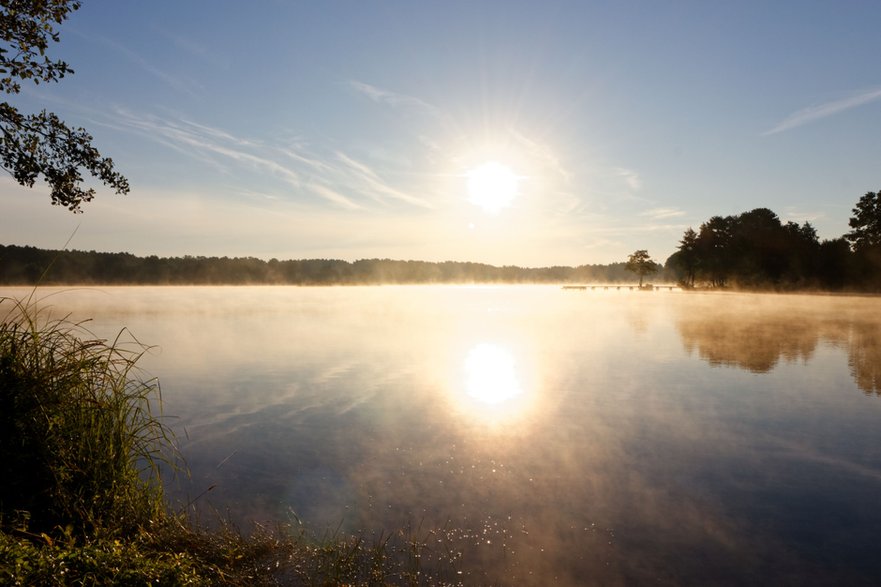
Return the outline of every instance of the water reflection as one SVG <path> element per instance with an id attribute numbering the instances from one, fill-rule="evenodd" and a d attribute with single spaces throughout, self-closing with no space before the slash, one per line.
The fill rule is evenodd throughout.
<path id="1" fill-rule="evenodd" d="M 881 323 L 876 300 L 855 298 L 846 299 L 803 296 L 786 296 L 778 299 L 768 296 L 742 296 L 737 298 L 726 298 L 726 304 L 718 304 L 718 299 L 694 298 L 692 303 L 678 311 L 677 326 L 684 348 L 714 366 L 731 366 L 757 373 L 769 373 L 780 363 L 809 363 L 821 345 L 844 348 L 848 355 L 848 363 L 854 382 L 863 393 L 881 395 Z"/>
<path id="2" fill-rule="evenodd" d="M 468 396 L 483 404 L 492 406 L 509 401 L 521 395 L 523 390 L 516 376 L 514 361 L 511 353 L 502 347 L 489 343 L 481 343 L 470 351 L 465 362 L 466 379 L 465 386 Z"/>
<path id="3" fill-rule="evenodd" d="M 527 361 L 514 350 L 512 345 L 498 342 L 480 342 L 470 347 L 458 359 L 460 367 L 449 369 L 452 377 L 446 385 L 457 418 L 498 429 L 501 424 L 512 424 L 535 418 L 535 386 L 526 369 Z"/>
<path id="4" fill-rule="evenodd" d="M 881 575 L 881 561 L 872 549 L 881 519 L 877 501 L 881 487 L 881 402 L 853 391 L 879 392 L 881 300 L 784 296 L 561 292 L 556 288 L 368 288 L 175 288 L 110 291 L 78 317 L 105 317 L 108 335 L 125 323 L 145 342 L 162 345 L 162 354 L 148 356 L 150 370 L 162 380 L 164 396 L 192 473 L 192 485 L 174 491 L 184 504 L 214 485 L 197 503 L 206 512 L 221 511 L 246 528 L 251 520 L 276 521 L 292 512 L 310 528 L 395 530 L 410 525 L 446 529 L 464 575 L 449 578 L 467 584 L 535 585 L 632 584 L 874 584 Z"/>
<path id="5" fill-rule="evenodd" d="M 849 349 L 849 357 L 848 362 L 853 376 L 859 388 L 867 394 L 881 395 L 881 324 L 853 324 L 850 329 L 847 345 Z"/>
<path id="6" fill-rule="evenodd" d="M 800 316 L 772 314 L 765 315 L 748 312 L 729 311 L 722 313 L 707 314 L 689 313 L 679 321 L 678 326 L 683 344 L 690 354 L 695 352 L 703 359 L 713 365 L 733 366 L 759 373 L 769 372 L 782 359 L 788 362 L 799 361 L 805 362 L 811 359 L 819 339 L 819 324 L 814 320 Z"/>

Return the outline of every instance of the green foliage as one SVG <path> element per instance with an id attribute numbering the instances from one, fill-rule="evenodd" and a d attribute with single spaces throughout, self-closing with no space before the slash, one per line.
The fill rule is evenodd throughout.
<path id="1" fill-rule="evenodd" d="M 185 553 L 195 562 L 199 577 L 210 579 L 210 584 L 251 586 L 256 585 L 294 585 L 315 586 L 338 585 L 461 585 L 464 573 L 460 567 L 468 532 L 443 528 L 425 530 L 420 526 L 407 526 L 391 533 L 345 535 L 332 530 L 319 536 L 308 533 L 298 524 L 293 526 L 284 524 L 268 527 L 257 524 L 248 536 L 230 524 L 224 523 L 214 530 L 207 530 L 179 517 L 171 517 L 154 532 L 142 535 L 144 550 L 159 549 L 166 553 Z"/>
<path id="2" fill-rule="evenodd" d="M 114 170 L 112 159 L 103 157 L 92 144 L 92 137 L 84 128 L 71 128 L 53 113 L 44 110 L 36 114 L 24 114 L 6 101 L 0 104 L 0 163 L 21 185 L 32 187 L 41 175 L 50 187 L 52 204 L 64 206 L 75 212 L 81 211 L 81 204 L 93 200 L 95 189 L 82 187 L 84 169 L 120 194 L 129 193 L 128 181 Z M 57 81 L 73 71 L 64 61 L 47 58 L 46 52 L 51 42 L 58 42 L 60 38 L 56 29 L 69 15 L 80 7 L 80 2 L 72 0 L 1 0 L 0 5 L 0 76 L 0 93 L 17 94 L 21 89 L 21 81 L 26 80 L 35 83 Z"/>
<path id="3" fill-rule="evenodd" d="M 206 578 L 197 561 L 189 553 L 157 550 L 143 540 L 125 541 L 102 539 L 78 543 L 72 540 L 60 540 L 51 544 L 37 544 L 25 538 L 18 538 L 8 533 L 0 533 L 0 585 L 23 585 L 60 586 L 75 585 L 102 586 L 186 585 L 195 586 L 215 584 Z"/>
<path id="4" fill-rule="evenodd" d="M 453 547 L 454 533 L 407 528 L 370 539 L 363 536 L 345 536 L 333 533 L 320 537 L 307 536 L 305 532 L 284 525 L 271 529 L 257 525 L 249 536 L 226 524 L 215 530 L 200 529 L 178 517 L 170 516 L 149 531 L 141 531 L 125 540 L 104 537 L 77 539 L 69 534 L 49 540 L 20 530 L 0 532 L 0 585 L 68 585 L 225 585 L 229 586 L 298 585 L 310 586 L 343 585 L 462 585 L 463 576 L 458 567 L 462 557 L 462 545 Z"/>
<path id="5" fill-rule="evenodd" d="M 0 4 L 0 37 L 6 46 L 0 46 L 0 71 L 4 76 L 0 81 L 0 91 L 7 93 L 18 93 L 21 88 L 19 80 L 31 80 L 37 83 L 41 81 L 55 81 L 73 72 L 64 61 L 51 61 L 45 54 L 50 42 L 58 42 L 60 38 L 58 32 L 54 30 L 55 25 L 59 25 L 74 11 L 78 10 L 81 4 L 79 1 L 62 0 L 50 0 L 39 2 L 31 0 L 3 0 Z"/>
<path id="6" fill-rule="evenodd" d="M 28 512 L 32 531 L 52 533 L 57 528 L 71 527 L 79 535 L 107 533 L 124 535 L 161 517 L 165 510 L 158 470 L 163 461 L 174 465 L 169 434 L 154 411 L 159 392 L 158 383 L 141 378 L 135 365 L 143 349 L 134 340 L 132 350 L 118 338 L 110 344 L 92 337 L 81 325 L 49 318 L 24 301 L 0 300 L 6 312 L 0 324 L 0 479 L 0 517 L 11 520 L 20 512 Z"/>

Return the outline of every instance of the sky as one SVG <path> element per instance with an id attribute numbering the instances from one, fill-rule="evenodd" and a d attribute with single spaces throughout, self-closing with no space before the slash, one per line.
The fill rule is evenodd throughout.
<path id="1" fill-rule="evenodd" d="M 68 62 L 76 73 L 54 84 L 29 85 L 8 100 L 26 113 L 49 108 L 70 124 L 87 128 L 99 149 L 129 180 L 133 191 L 123 197 L 102 186 L 81 215 L 50 204 L 47 188 L 22 189 L 7 175 L 0 179 L 0 243 L 165 256 L 251 256 L 261 258 L 374 258 L 469 261 L 528 267 L 619 262 L 639 248 L 661 262 L 674 252 L 684 231 L 711 218 L 766 206 L 786 221 L 811 222 L 823 240 L 841 237 L 860 195 L 881 189 L 881 67 L 878 31 L 881 3 L 873 1 L 483 1 L 282 1 L 87 0 L 61 27 L 61 40 L 49 53 Z M 488 207 L 470 186 L 487 166 L 501 171 L 487 181 L 506 197 Z"/>

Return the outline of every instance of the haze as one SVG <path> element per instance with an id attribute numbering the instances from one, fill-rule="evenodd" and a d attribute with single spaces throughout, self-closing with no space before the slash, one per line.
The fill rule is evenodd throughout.
<path id="1" fill-rule="evenodd" d="M 703 585 L 871 585 L 881 576 L 881 563 L 871 545 L 881 520 L 877 499 L 881 485 L 881 300 L 875 297 L 629 290 L 564 290 L 554 286 L 241 287 L 41 288 L 43 310 L 93 320 L 85 325 L 97 335 L 113 337 L 122 323 L 151 348 L 139 365 L 162 382 L 163 408 L 191 472 L 168 484 L 171 497 L 185 504 L 197 497 L 205 521 L 222 512 L 242 528 L 286 520 L 316 534 L 418 528 L 432 539 L 422 561 L 427 569 L 447 554 L 454 555 L 463 584 L 538 585 L 628 584 Z M 1 293 L 25 297 L 30 288 L 14 288 Z"/>
<path id="2" fill-rule="evenodd" d="M 256 256 L 262 258 L 379 258 L 468 261 L 535 266 L 617 262 L 639 247 L 661 261 L 672 253 L 684 229 L 709 218 L 767 206 L 786 220 L 813 223 L 822 239 L 846 233 L 851 206 L 862 193 L 875 189 L 881 150 L 881 74 L 877 68 L 879 4 L 774 2 L 639 4 L 564 2 L 345 3 L 162 2 L 88 2 L 61 28 L 61 43 L 50 50 L 77 71 L 57 84 L 30 86 L 15 100 L 26 112 L 47 108 L 94 133 L 95 143 L 131 181 L 133 193 L 121 198 L 103 190 L 80 217 L 49 206 L 46 194 L 29 192 L 8 178 L 0 183 L 0 232 L 5 243 L 60 249 L 78 226 L 71 248 L 164 255 Z M 477 170 L 492 162 L 506 170 L 509 201 L 475 202 L 467 183 Z"/>

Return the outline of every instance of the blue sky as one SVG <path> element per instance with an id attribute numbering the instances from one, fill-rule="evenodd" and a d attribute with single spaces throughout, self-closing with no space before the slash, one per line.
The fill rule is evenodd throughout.
<path id="1" fill-rule="evenodd" d="M 140 254 L 256 256 L 262 258 L 387 258 L 468 261 L 535 266 L 614 262 L 643 247 L 661 262 L 674 251 L 683 231 L 715 216 L 768 206 L 786 220 L 814 223 L 823 239 L 847 233 L 851 208 L 863 193 L 881 189 L 881 74 L 878 38 L 881 4 L 874 2 L 588 2 L 241 1 L 88 0 L 64 25 L 53 55 L 67 60 L 77 73 L 57 84 L 31 86 L 11 101 L 28 112 L 46 107 L 73 124 L 85 126 L 132 184 L 132 194 L 120 197 L 103 188 L 80 216 L 50 205 L 46 189 L 27 191 L 7 178 L 0 181 L 0 243 L 60 248 L 76 229 L 69 247 Z M 468 175 L 490 160 L 504 165 L 517 179 L 512 204 L 493 214 L 470 202 Z"/>

